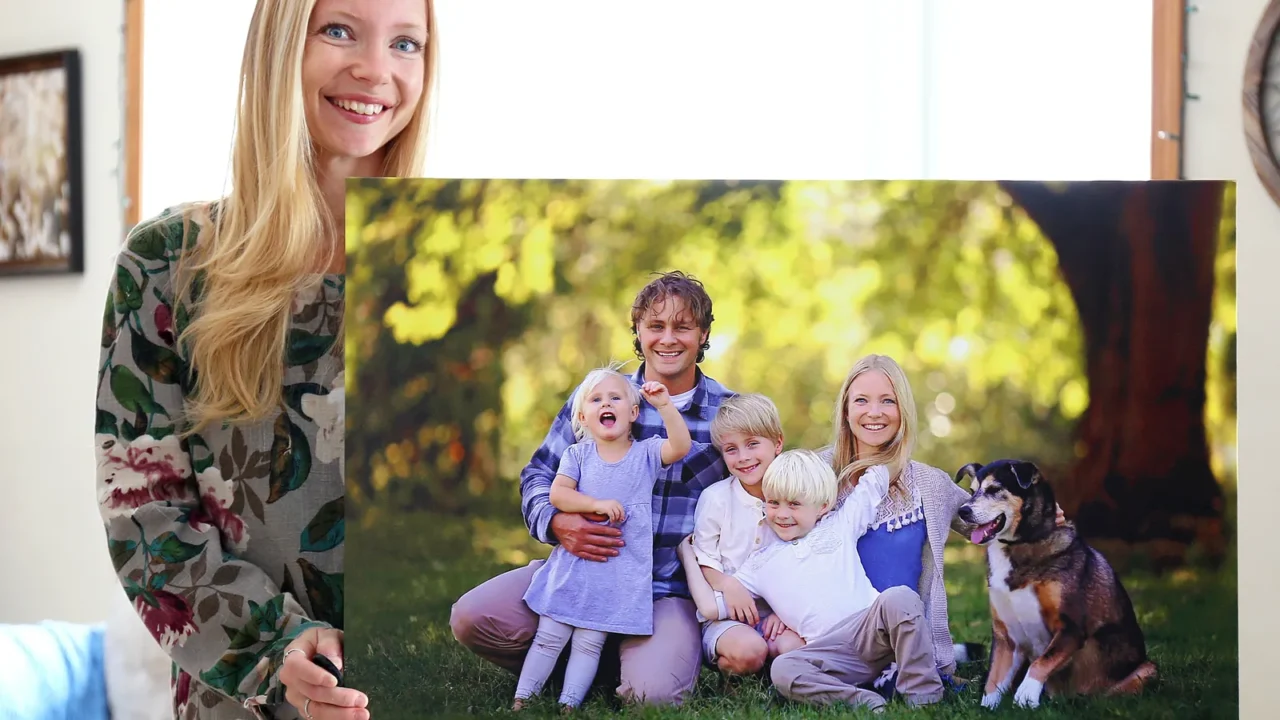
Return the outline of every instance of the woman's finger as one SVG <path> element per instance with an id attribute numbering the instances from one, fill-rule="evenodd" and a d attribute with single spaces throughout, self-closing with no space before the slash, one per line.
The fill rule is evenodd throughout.
<path id="1" fill-rule="evenodd" d="M 319 634 L 316 649 L 316 654 L 326 656 L 340 672 L 343 668 L 343 647 L 341 631 L 333 630 L 322 630 Z"/>
<path id="2" fill-rule="evenodd" d="M 337 685 L 337 679 L 325 670 L 310 660 L 314 648 L 308 643 L 302 647 L 298 647 L 298 640 L 286 650 L 286 655 L 280 673 L 281 682 L 288 687 L 292 687 L 303 684 L 318 687 L 333 687 Z M 299 652 L 292 652 L 294 648 L 302 650 Z"/>
<path id="3" fill-rule="evenodd" d="M 309 697 L 312 701 L 313 715 L 315 714 L 314 709 L 319 703 L 339 708 L 365 708 L 368 704 L 368 698 L 363 692 L 351 688 L 331 687 L 312 685 L 303 682 L 299 682 L 290 688 L 301 695 L 304 699 Z"/>
<path id="4" fill-rule="evenodd" d="M 370 714 L 366 708 L 355 708 L 334 706 L 314 700 L 310 704 L 309 708 L 305 707 L 305 700 L 304 705 L 298 709 L 301 717 L 305 718 L 308 716 L 302 712 L 303 708 L 308 709 L 312 720 L 369 720 Z"/>

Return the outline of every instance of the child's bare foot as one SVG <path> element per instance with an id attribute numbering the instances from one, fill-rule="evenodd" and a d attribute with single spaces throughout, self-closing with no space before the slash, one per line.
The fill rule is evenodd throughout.
<path id="1" fill-rule="evenodd" d="M 524 699 L 516 698 L 511 708 L 512 712 L 518 712 L 524 709 Z"/>
<path id="2" fill-rule="evenodd" d="M 569 715 L 573 713 L 575 709 L 572 705 L 563 705 L 560 711 L 562 715 Z"/>

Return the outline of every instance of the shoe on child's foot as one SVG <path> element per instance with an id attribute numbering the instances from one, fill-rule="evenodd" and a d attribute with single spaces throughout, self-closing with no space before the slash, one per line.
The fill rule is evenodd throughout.
<path id="1" fill-rule="evenodd" d="M 898 669 L 896 662 L 891 662 L 871 684 L 871 690 L 881 695 L 887 702 L 891 700 L 895 694 Z"/>

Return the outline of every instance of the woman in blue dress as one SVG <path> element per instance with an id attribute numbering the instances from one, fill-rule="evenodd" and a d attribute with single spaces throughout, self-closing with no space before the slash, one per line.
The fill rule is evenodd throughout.
<path id="1" fill-rule="evenodd" d="M 861 359 L 851 369 L 841 389 L 836 406 L 833 446 L 823 452 L 842 482 L 842 489 L 860 477 L 867 468 L 882 464 L 889 466 L 892 480 L 888 495 L 878 507 L 875 519 L 858 542 L 859 555 L 870 582 L 880 593 L 899 584 L 918 591 L 932 636 L 936 664 L 944 685 L 955 689 L 956 649 L 949 628 L 943 561 L 943 553 L 950 529 L 967 538 L 970 527 L 956 516 L 959 509 L 971 496 L 944 471 L 911 459 L 917 432 L 916 407 L 911 387 L 898 363 L 888 356 L 871 354 Z M 887 697 L 892 695 L 896 668 L 892 663 L 872 686 Z M 1058 523 L 1064 522 L 1059 508 Z"/>

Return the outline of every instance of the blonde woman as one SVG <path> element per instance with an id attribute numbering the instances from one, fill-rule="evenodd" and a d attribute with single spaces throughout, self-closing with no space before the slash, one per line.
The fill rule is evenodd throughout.
<path id="1" fill-rule="evenodd" d="M 174 661 L 173 705 L 178 718 L 368 718 L 366 696 L 337 686 L 337 680 L 310 659 L 321 654 L 341 668 L 343 605 L 343 437 L 344 181 L 347 176 L 411 176 L 421 172 L 435 59 L 434 21 L 431 0 L 259 0 L 253 13 L 243 58 L 230 193 L 219 201 L 176 208 L 136 228 L 119 256 L 105 310 L 97 400 L 97 491 L 112 558 L 126 593 L 152 634 Z"/>
<path id="2" fill-rule="evenodd" d="M 956 484 L 948 473 L 911 459 L 917 434 L 917 413 L 912 389 L 900 365 L 888 356 L 871 354 L 857 361 L 841 386 L 836 406 L 832 447 L 822 451 L 840 480 L 842 494 L 872 466 L 887 465 L 891 480 L 888 495 L 879 504 L 871 524 L 858 541 L 858 552 L 869 580 L 878 592 L 902 585 L 919 593 L 930 629 L 935 662 L 944 685 L 954 688 L 955 648 L 950 632 L 943 568 L 943 550 L 951 528 L 966 538 L 971 527 L 957 517 L 958 508 L 971 497 L 969 491 Z M 887 696 L 893 693 L 893 675 L 897 666 L 890 666 L 874 688 Z"/>

